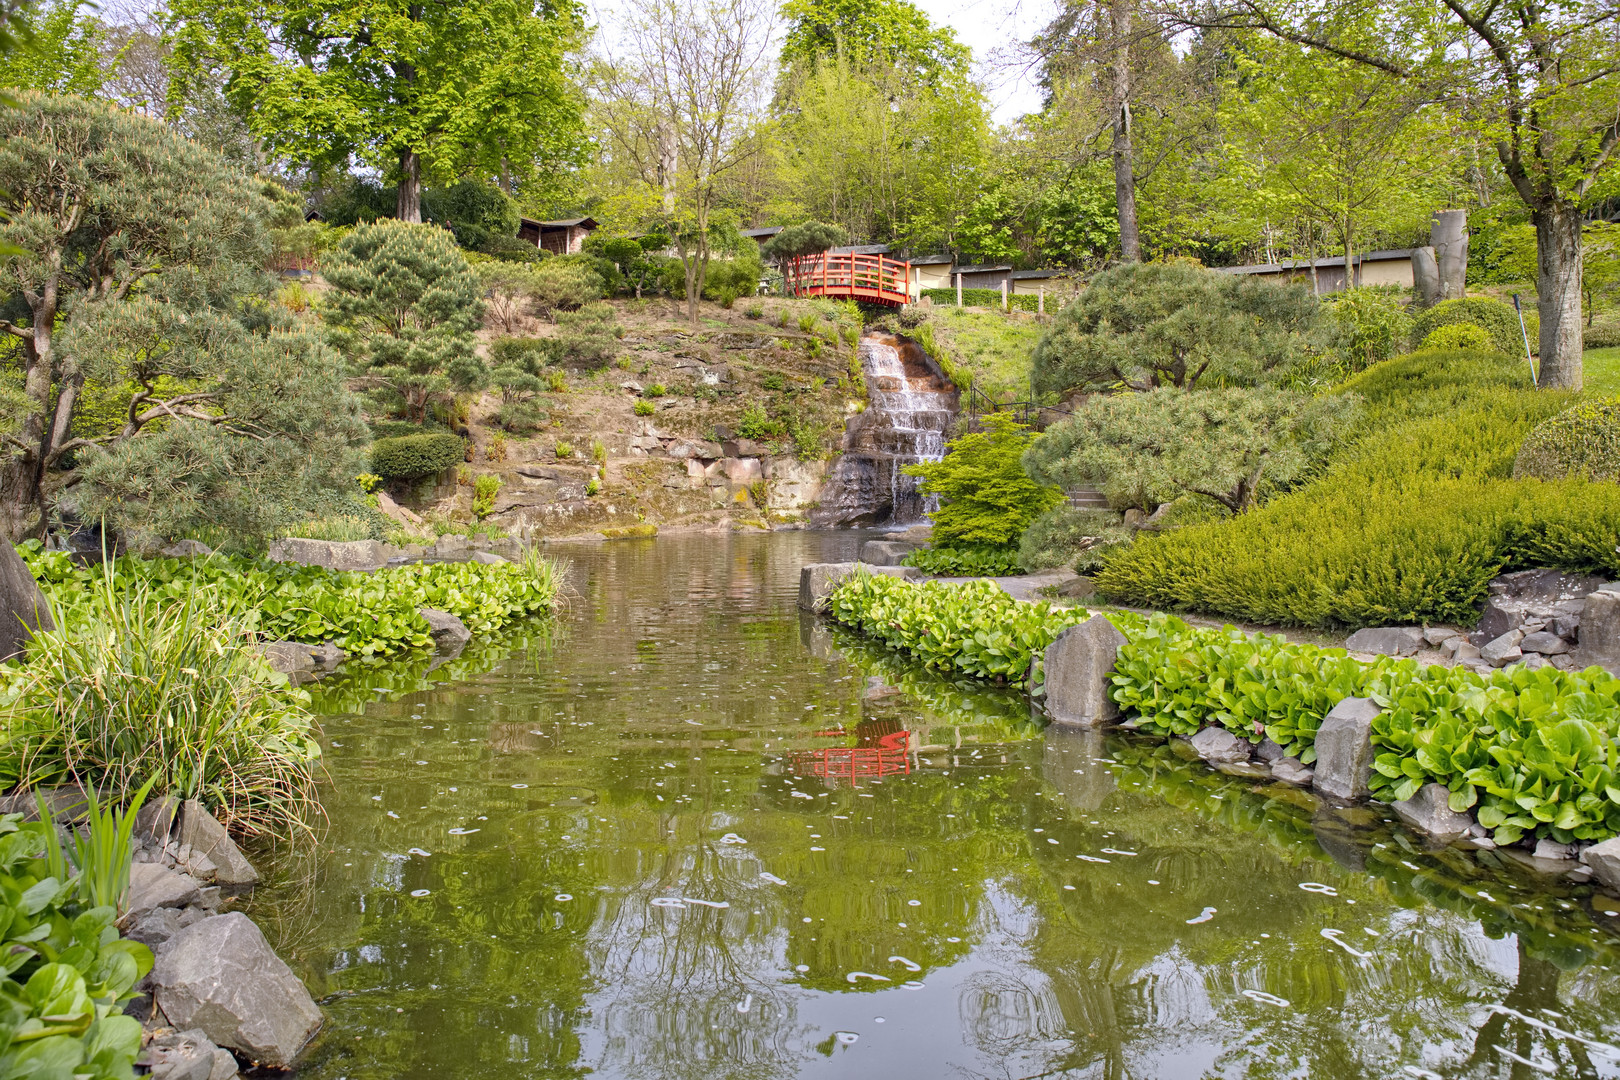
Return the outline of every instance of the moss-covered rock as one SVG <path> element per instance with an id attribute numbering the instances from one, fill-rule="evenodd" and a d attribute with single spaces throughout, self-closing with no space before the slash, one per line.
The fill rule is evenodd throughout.
<path id="1" fill-rule="evenodd" d="M 1553 479 L 1577 477 L 1593 480 L 1620 481 L 1620 397 L 1578 405 L 1545 421 L 1532 430 L 1521 446 L 1514 465 L 1514 476 Z"/>

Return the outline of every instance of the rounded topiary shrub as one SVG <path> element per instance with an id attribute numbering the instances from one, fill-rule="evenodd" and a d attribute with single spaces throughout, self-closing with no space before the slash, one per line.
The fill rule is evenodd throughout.
<path id="1" fill-rule="evenodd" d="M 1620 347 L 1620 323 L 1602 323 L 1585 327 L 1583 337 L 1584 348 L 1589 349 Z"/>
<path id="2" fill-rule="evenodd" d="M 1437 349 L 1479 351 L 1491 348 L 1490 337 L 1486 330 L 1476 324 L 1463 322 L 1442 326 L 1426 336 L 1421 343 L 1421 348 L 1428 350 Z"/>
<path id="3" fill-rule="evenodd" d="M 1553 479 L 1577 477 L 1593 480 L 1620 481 L 1620 397 L 1578 405 L 1543 422 L 1533 429 L 1522 445 L 1515 461 L 1514 476 Z"/>
<path id="4" fill-rule="evenodd" d="M 371 455 L 372 472 L 387 479 L 411 480 L 436 474 L 465 459 L 465 443 L 461 437 L 453 434 L 430 434 L 432 433 L 380 439 L 373 443 Z"/>
<path id="5" fill-rule="evenodd" d="M 1441 302 L 1418 316 L 1413 325 L 1412 340 L 1422 343 L 1439 328 L 1455 324 L 1470 323 L 1483 328 L 1488 335 L 1490 347 L 1510 355 L 1522 355 L 1524 346 L 1518 315 L 1510 305 L 1495 300 L 1483 298 L 1461 298 Z"/>

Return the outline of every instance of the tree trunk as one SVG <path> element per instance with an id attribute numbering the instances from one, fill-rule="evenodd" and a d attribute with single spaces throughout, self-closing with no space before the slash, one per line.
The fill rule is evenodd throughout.
<path id="1" fill-rule="evenodd" d="M 405 150 L 400 152 L 400 178 L 398 188 L 396 216 L 399 221 L 415 224 L 421 224 L 421 210 L 420 156 L 413 150 Z"/>
<path id="2" fill-rule="evenodd" d="M 1112 11 L 1113 46 L 1111 99 L 1113 132 L 1112 151 L 1116 192 L 1116 201 L 1122 261 L 1138 263 L 1141 259 L 1140 240 L 1134 183 L 1134 159 L 1132 142 L 1130 102 L 1130 61 L 1129 40 L 1135 0 L 1114 0 Z"/>
<path id="3" fill-rule="evenodd" d="M 1532 219 L 1536 228 L 1538 257 L 1537 276 L 1540 364 L 1539 386 L 1549 388 L 1580 389 L 1582 385 L 1582 219 L 1578 209 L 1566 203 L 1557 202 L 1533 212 Z"/>

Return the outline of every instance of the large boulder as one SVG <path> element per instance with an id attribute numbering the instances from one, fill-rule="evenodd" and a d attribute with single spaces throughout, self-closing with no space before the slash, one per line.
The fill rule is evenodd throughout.
<path id="1" fill-rule="evenodd" d="M 38 585 L 20 556 L 9 542 L 0 542 L 0 593 L 0 662 L 23 654 L 33 632 L 37 630 L 50 631 L 55 629 L 50 610 Z"/>
<path id="2" fill-rule="evenodd" d="M 820 612 L 831 593 L 860 567 L 870 573 L 898 577 L 904 580 L 918 580 L 925 576 L 921 570 L 913 567 L 889 566 L 872 566 L 861 563 L 819 563 L 802 566 L 798 606 L 804 610 Z"/>
<path id="3" fill-rule="evenodd" d="M 259 880 L 259 874 L 234 843 L 225 829 L 199 801 L 193 799 L 183 802 L 180 813 L 177 839 L 182 848 L 189 847 L 194 855 L 203 856 L 215 866 L 214 883 L 230 890 L 253 887 Z"/>
<path id="4" fill-rule="evenodd" d="M 1451 810 L 1448 801 L 1451 793 L 1445 786 L 1435 781 L 1424 785 L 1409 799 L 1392 803 L 1391 807 L 1398 817 L 1409 826 L 1435 839 L 1447 842 L 1458 840 L 1469 833 L 1474 823 L 1469 816 Z"/>
<path id="5" fill-rule="evenodd" d="M 322 1014 L 301 982 L 269 946 L 259 928 L 243 914 L 235 912 L 199 920 L 172 937 L 151 971 L 156 1003 L 173 1028 L 201 1030 L 208 1039 L 268 1068 L 288 1068 L 322 1023 Z"/>
<path id="6" fill-rule="evenodd" d="M 472 635 L 470 631 L 460 619 L 448 613 L 427 607 L 420 607 L 417 612 L 428 622 L 431 635 L 439 652 L 458 653 L 471 639 Z"/>
<path id="7" fill-rule="evenodd" d="M 1369 698 L 1344 698 L 1324 717 L 1315 737 L 1316 758 L 1313 785 L 1317 792 L 1330 798 L 1346 801 L 1360 800 L 1368 796 L 1374 754 L 1370 738 L 1372 721 L 1383 711 Z"/>
<path id="8" fill-rule="evenodd" d="M 1620 661 L 1620 593 L 1604 589 L 1590 594 L 1585 599 L 1579 622 L 1579 639 L 1582 658 L 1594 663 L 1612 663 Z"/>
<path id="9" fill-rule="evenodd" d="M 1425 645 L 1424 630 L 1416 627 L 1377 627 L 1358 630 L 1347 639 L 1346 648 L 1351 651 L 1401 657 L 1413 655 Z"/>
<path id="10" fill-rule="evenodd" d="M 1620 890 L 1620 836 L 1583 849 L 1579 856 L 1581 862 L 1588 866 L 1601 884 L 1612 890 Z"/>
<path id="11" fill-rule="evenodd" d="M 272 561 L 293 563 L 342 571 L 369 571 L 379 569 L 387 564 L 387 550 L 381 542 L 373 540 L 343 542 L 295 538 L 284 538 L 271 542 L 268 555 Z"/>
<path id="12" fill-rule="evenodd" d="M 1094 615 L 1085 622 L 1065 629 L 1049 644 L 1044 655 L 1044 681 L 1047 711 L 1055 723 L 1097 727 L 1117 720 L 1121 712 L 1110 695 L 1112 673 L 1118 649 L 1128 641 L 1104 616 Z"/>
<path id="13" fill-rule="evenodd" d="M 874 540 L 863 543 L 860 554 L 861 562 L 876 566 L 896 566 L 901 564 L 904 558 L 917 549 L 915 545 L 901 542 Z"/>

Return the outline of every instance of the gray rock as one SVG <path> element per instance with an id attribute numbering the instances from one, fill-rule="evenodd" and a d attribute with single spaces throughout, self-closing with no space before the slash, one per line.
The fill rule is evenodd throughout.
<path id="1" fill-rule="evenodd" d="M 271 667 L 280 672 L 291 675 L 296 673 L 313 671 L 316 666 L 310 647 L 302 643 L 287 641 L 273 641 L 261 644 L 257 647 Z"/>
<path id="2" fill-rule="evenodd" d="M 1044 653 L 1045 707 L 1055 723 L 1097 727 L 1119 719 L 1119 709 L 1110 696 L 1110 679 L 1118 649 L 1128 641 L 1104 616 L 1094 615 L 1085 622 L 1065 629 L 1049 645 Z"/>
<path id="3" fill-rule="evenodd" d="M 20 556 L 9 542 L 0 542 L 0 660 L 10 659 L 23 653 L 33 630 L 52 631 L 55 627 L 49 608 L 38 585 Z"/>
<path id="4" fill-rule="evenodd" d="M 139 919 L 145 913 L 160 908 L 181 908 L 199 898 L 199 886 L 197 880 L 156 863 L 134 863 L 131 867 L 129 891 L 126 898 L 124 920 L 126 924 Z"/>
<path id="5" fill-rule="evenodd" d="M 429 625 L 430 634 L 440 652 L 458 652 L 471 640 L 472 634 L 460 619 L 448 613 L 427 607 L 422 607 L 417 611 Z"/>
<path id="6" fill-rule="evenodd" d="M 472 554 L 469 561 L 476 563 L 488 565 L 508 565 L 511 561 L 493 552 L 483 551 L 477 551 Z"/>
<path id="7" fill-rule="evenodd" d="M 238 1063 L 234 1055 L 229 1051 L 223 1048 L 215 1047 L 213 1070 L 209 1073 L 209 1080 L 231 1080 L 239 1075 Z"/>
<path id="8" fill-rule="evenodd" d="M 348 658 L 348 654 L 334 644 L 330 642 L 308 647 L 312 660 L 317 668 L 327 671 L 333 670 Z"/>
<path id="9" fill-rule="evenodd" d="M 1254 756 L 1260 760 L 1269 763 L 1274 763 L 1283 759 L 1286 755 L 1282 747 L 1267 736 L 1254 749 Z"/>
<path id="10" fill-rule="evenodd" d="M 342 542 L 295 538 L 285 538 L 271 542 L 268 557 L 273 561 L 321 567 L 338 571 L 372 571 L 386 565 L 387 555 L 382 542 L 371 540 Z"/>
<path id="11" fill-rule="evenodd" d="M 156 952 L 158 947 L 167 941 L 180 931 L 179 910 L 172 907 L 161 907 L 148 910 L 124 930 L 122 936 L 146 944 Z"/>
<path id="12" fill-rule="evenodd" d="M 259 874 L 234 843 L 223 826 L 196 800 L 187 800 L 182 806 L 177 836 L 180 843 L 192 849 L 194 863 L 199 859 L 206 859 L 215 866 L 214 882 L 229 889 L 238 889 L 254 886 L 259 880 Z"/>
<path id="13" fill-rule="evenodd" d="M 1507 666 L 1521 667 L 1528 670 L 1537 670 L 1544 667 L 1550 666 L 1550 661 L 1545 657 L 1536 653 L 1528 653 L 1523 655 L 1521 659 Z"/>
<path id="14" fill-rule="evenodd" d="M 1205 761 L 1214 764 L 1246 762 L 1249 758 L 1253 748 L 1251 744 L 1223 728 L 1211 726 L 1198 731 L 1188 741 Z"/>
<path id="15" fill-rule="evenodd" d="M 1600 883 L 1613 890 L 1620 890 L 1620 836 L 1583 849 L 1579 856 L 1580 861 L 1591 869 Z"/>
<path id="16" fill-rule="evenodd" d="M 467 536 L 456 534 L 446 534 L 438 538 L 433 547 L 434 553 L 440 557 L 444 557 L 465 554 L 469 548 Z"/>
<path id="17" fill-rule="evenodd" d="M 862 545 L 860 552 L 860 561 L 869 565 L 882 566 L 899 566 L 903 559 L 917 548 L 913 545 L 899 542 L 872 540 Z"/>
<path id="18" fill-rule="evenodd" d="M 1423 630 L 1415 627 L 1377 627 L 1358 630 L 1347 639 L 1345 647 L 1351 651 L 1393 656 L 1409 656 L 1415 654 L 1425 643 Z"/>
<path id="19" fill-rule="evenodd" d="M 1579 851 L 1577 845 L 1561 843 L 1549 838 L 1542 838 L 1537 841 L 1534 852 L 1535 857 L 1543 859 L 1575 859 Z"/>
<path id="20" fill-rule="evenodd" d="M 216 1048 L 200 1029 L 181 1032 L 165 1032 L 154 1037 L 148 1049 L 152 1077 L 156 1080 L 210 1080 L 214 1069 Z"/>
<path id="21" fill-rule="evenodd" d="M 1431 647 L 1438 647 L 1451 638 L 1458 636 L 1457 631 L 1451 628 L 1440 626 L 1426 627 L 1423 632 L 1424 641 Z"/>
<path id="22" fill-rule="evenodd" d="M 1373 756 L 1370 738 L 1371 723 L 1381 710 L 1370 698 L 1344 698 L 1325 716 L 1318 730 L 1315 741 L 1316 755 L 1314 787 L 1319 793 L 1332 798 L 1346 801 L 1364 799 L 1368 796 Z"/>
<path id="23" fill-rule="evenodd" d="M 150 798 L 137 810 L 131 836 L 144 843 L 153 843 L 160 847 L 168 840 L 180 811 L 180 802 L 173 795 L 166 795 L 156 798 Z"/>
<path id="24" fill-rule="evenodd" d="M 1519 606 L 1501 597 L 1494 596 L 1487 599 L 1481 618 L 1476 628 L 1479 641 L 1486 641 L 1496 638 L 1519 625 L 1521 610 Z"/>
<path id="25" fill-rule="evenodd" d="M 183 539 L 161 549 L 160 554 L 165 557 L 176 558 L 204 557 L 213 554 L 213 549 L 201 542 L 191 539 Z"/>
<path id="26" fill-rule="evenodd" d="M 1314 770 L 1292 757 L 1285 757 L 1271 763 L 1271 774 L 1274 779 L 1287 783 L 1303 787 L 1312 785 L 1315 775 Z"/>
<path id="27" fill-rule="evenodd" d="M 1480 649 L 1481 659 L 1495 667 L 1500 667 L 1519 659 L 1522 655 L 1519 644 L 1523 637 L 1516 629 L 1491 640 Z"/>
<path id="28" fill-rule="evenodd" d="M 1480 649 L 1466 639 L 1458 638 L 1457 643 L 1451 654 L 1452 659 L 1459 663 L 1463 663 L 1472 660 L 1479 660 L 1481 656 Z"/>
<path id="29" fill-rule="evenodd" d="M 914 567 L 886 566 L 872 566 L 862 563 L 819 563 L 802 566 L 798 606 L 803 610 L 819 612 L 832 592 L 859 567 L 870 573 L 898 577 L 910 581 L 919 580 L 925 576 L 922 571 Z"/>
<path id="30" fill-rule="evenodd" d="M 1568 641 L 1573 642 L 1578 640 L 1580 614 L 1559 614 L 1554 617 L 1548 628 L 1554 633 Z"/>
<path id="31" fill-rule="evenodd" d="M 1450 793 L 1445 786 L 1435 782 L 1423 785 L 1410 799 L 1391 804 L 1392 809 L 1407 825 L 1436 839 L 1449 842 L 1467 836 L 1474 821 L 1467 815 L 1452 811 L 1448 804 Z"/>
<path id="32" fill-rule="evenodd" d="M 152 971 L 156 1002 L 173 1026 L 200 1028 L 210 1040 L 264 1066 L 287 1069 L 320 1026 L 323 1017 L 303 985 L 269 946 L 259 928 L 240 912 L 206 918 L 176 935 Z"/>
<path id="33" fill-rule="evenodd" d="M 1537 653 L 1545 655 L 1555 655 L 1568 651 L 1568 644 L 1559 635 L 1542 631 L 1528 634 L 1519 644 L 1521 651 L 1527 653 Z"/>
<path id="34" fill-rule="evenodd" d="M 1597 658 L 1596 662 L 1620 660 L 1620 593 L 1598 591 L 1586 597 L 1580 619 L 1579 637 L 1582 651 Z"/>
<path id="35" fill-rule="evenodd" d="M 1092 597 L 1096 594 L 1096 588 L 1094 580 L 1090 577 L 1081 575 L 1068 580 L 1059 585 L 1055 589 L 1057 596 L 1067 599 L 1086 599 Z"/>

